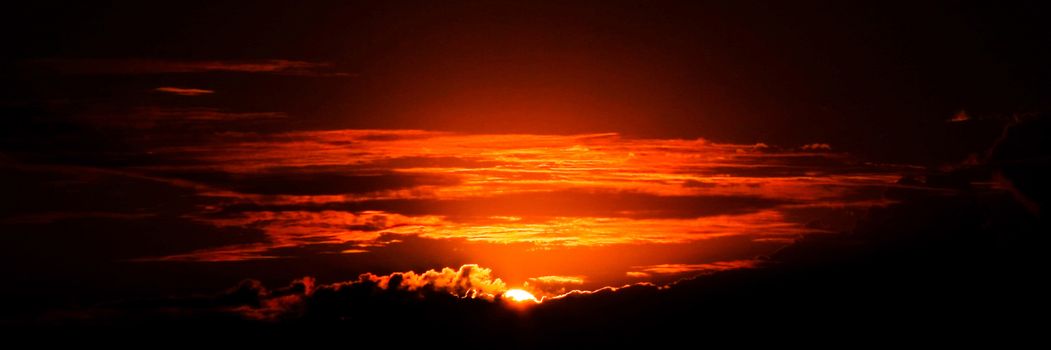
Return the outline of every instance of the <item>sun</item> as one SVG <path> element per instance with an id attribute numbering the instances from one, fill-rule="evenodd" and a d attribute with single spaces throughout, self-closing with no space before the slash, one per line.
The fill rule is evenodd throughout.
<path id="1" fill-rule="evenodd" d="M 539 304 L 539 300 L 532 294 L 524 290 L 520 289 L 511 289 L 504 292 L 502 296 L 507 299 L 517 302 L 521 302 L 532 301 Z"/>

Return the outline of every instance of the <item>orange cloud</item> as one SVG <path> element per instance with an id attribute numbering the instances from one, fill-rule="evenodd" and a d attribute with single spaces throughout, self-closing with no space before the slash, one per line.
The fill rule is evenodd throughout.
<path id="1" fill-rule="evenodd" d="M 636 266 L 625 274 L 629 277 L 640 278 L 649 277 L 653 275 L 670 275 L 688 273 L 694 273 L 698 274 L 729 270 L 748 268 L 752 268 L 758 265 L 758 262 L 754 260 L 733 260 L 702 264 L 664 264 L 644 266 Z"/>
<path id="2" fill-rule="evenodd" d="M 562 276 L 552 275 L 550 276 L 543 276 L 531 278 L 528 280 L 537 283 L 565 284 L 581 284 L 585 281 L 583 276 Z"/>
<path id="3" fill-rule="evenodd" d="M 788 212 L 843 207 L 879 200 L 878 193 L 864 194 L 865 188 L 892 185 L 898 178 L 896 170 L 857 164 L 844 154 L 832 154 L 824 144 L 807 145 L 803 151 L 764 145 L 719 144 L 704 140 L 625 139 L 616 134 L 551 135 L 479 135 L 417 130 L 332 130 L 269 134 L 223 133 L 210 143 L 150 150 L 155 157 L 179 159 L 181 163 L 140 169 L 151 176 L 194 187 L 201 196 L 222 199 L 222 203 L 192 218 L 218 226 L 258 227 L 270 236 L 270 242 L 222 247 L 159 258 L 169 260 L 230 260 L 273 257 L 270 250 L 322 244 L 341 245 L 337 251 L 362 253 L 384 243 L 373 242 L 382 235 L 407 235 L 438 239 L 451 238 L 498 243 L 526 243 L 541 246 L 596 246 L 644 243 L 678 244 L 728 236 L 748 236 L 771 242 L 821 230 Z M 272 117 L 197 109 L 184 111 L 150 110 L 155 119 L 204 120 Z"/>
<path id="4" fill-rule="evenodd" d="M 439 271 L 431 270 L 418 274 L 412 271 L 397 273 L 385 276 L 378 276 L 370 273 L 361 275 L 356 283 L 367 281 L 374 283 L 382 289 L 391 290 L 444 292 L 463 297 L 492 299 L 496 295 L 502 293 L 508 289 L 506 284 L 500 278 L 493 278 L 491 269 L 480 267 L 474 264 L 466 264 L 455 270 L 447 267 Z M 338 289 L 340 285 L 333 285 Z"/>
<path id="5" fill-rule="evenodd" d="M 573 289 L 577 288 L 585 282 L 585 276 L 567 276 L 549 275 L 530 278 L 522 285 L 524 289 L 541 298 L 554 296 L 564 294 Z"/>

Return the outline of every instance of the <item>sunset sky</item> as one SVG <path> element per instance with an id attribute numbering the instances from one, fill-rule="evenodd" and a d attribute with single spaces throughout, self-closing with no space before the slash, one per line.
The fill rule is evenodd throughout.
<path id="1" fill-rule="evenodd" d="M 1031 292 L 1026 275 L 1046 225 L 1046 130 L 1051 87 L 1051 34 L 1036 3 L 657 1 L 368 1 L 308 5 L 289 2 L 116 2 L 19 4 L 0 15 L 4 48 L 0 105 L 0 253 L 4 303 L 0 325 L 55 327 L 157 323 L 175 327 L 228 323 L 244 327 L 316 324 L 370 333 L 433 328 L 435 320 L 484 328 L 493 338 L 586 340 L 606 333 L 630 340 L 697 309 L 714 313 L 695 322 L 789 314 L 801 305 L 861 319 L 882 310 L 870 297 L 907 310 L 918 304 L 933 315 L 957 299 L 926 299 L 968 286 L 977 296 L 993 289 L 1016 296 Z M 581 320 L 592 325 L 578 332 L 558 325 Z M 983 282 L 964 278 L 979 270 L 997 279 Z"/>

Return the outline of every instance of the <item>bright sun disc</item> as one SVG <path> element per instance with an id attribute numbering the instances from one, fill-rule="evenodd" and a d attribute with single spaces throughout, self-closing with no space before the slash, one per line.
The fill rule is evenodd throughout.
<path id="1" fill-rule="evenodd" d="M 527 301 L 540 302 L 534 295 L 524 290 L 520 289 L 510 289 L 503 293 L 503 297 L 511 300 L 517 302 L 523 302 Z"/>

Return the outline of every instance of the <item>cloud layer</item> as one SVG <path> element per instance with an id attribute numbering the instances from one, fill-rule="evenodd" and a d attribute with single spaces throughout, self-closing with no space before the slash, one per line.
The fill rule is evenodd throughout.
<path id="1" fill-rule="evenodd" d="M 360 248 L 345 248 L 340 251 L 369 251 L 370 241 L 384 234 L 417 235 L 430 238 L 462 238 L 498 242 L 525 242 L 546 245 L 597 245 L 648 242 L 678 243 L 735 235 L 791 237 L 814 230 L 790 218 L 797 208 L 837 208 L 872 205 L 878 198 L 878 188 L 891 186 L 896 179 L 895 170 L 856 162 L 844 155 L 829 152 L 827 147 L 809 146 L 802 152 L 761 145 L 718 144 L 702 140 L 624 139 L 615 134 L 571 135 L 474 135 L 412 130 L 339 130 L 261 135 L 228 133 L 206 144 L 169 147 L 151 151 L 159 159 L 179 159 L 179 163 L 140 166 L 132 169 L 163 181 L 196 188 L 200 196 L 219 199 L 223 203 L 193 217 L 213 224 L 259 227 L 272 235 L 273 249 L 313 243 L 337 244 L 360 243 Z M 223 257 L 252 255 L 230 253 L 243 247 L 228 247 L 178 257 L 209 261 L 208 253 Z M 267 256 L 265 247 L 251 247 L 261 257 Z"/>

